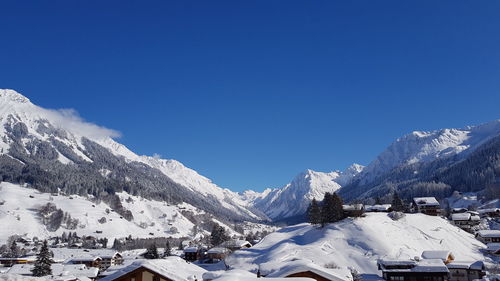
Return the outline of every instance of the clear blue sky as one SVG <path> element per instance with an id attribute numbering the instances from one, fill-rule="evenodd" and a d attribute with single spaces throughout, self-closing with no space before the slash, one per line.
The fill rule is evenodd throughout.
<path id="1" fill-rule="evenodd" d="M 49 108 L 75 108 L 86 120 L 120 131 L 123 135 L 119 140 L 137 153 L 176 159 L 193 168 L 222 186 L 238 191 L 247 188 L 261 189 L 284 185 L 299 172 L 307 168 L 322 171 L 344 169 L 353 162 L 367 164 L 396 138 L 414 130 L 427 130 L 481 123 L 500 118 L 500 1 L 202 1 L 65 1 L 0 1 L 0 88 L 13 88 L 28 96 L 34 103 Z"/>

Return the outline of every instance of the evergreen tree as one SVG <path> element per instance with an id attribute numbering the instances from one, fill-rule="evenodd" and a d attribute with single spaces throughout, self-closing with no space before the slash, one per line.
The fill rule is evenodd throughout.
<path id="1" fill-rule="evenodd" d="M 164 257 L 172 256 L 172 250 L 170 245 L 170 241 L 167 240 L 165 247 L 164 253 Z"/>
<path id="2" fill-rule="evenodd" d="M 316 200 L 316 199 L 313 198 L 308 209 L 307 215 L 308 214 L 309 223 L 313 224 L 317 224 L 321 223 L 321 210 L 319 205 Z"/>
<path id="3" fill-rule="evenodd" d="M 227 233 L 225 228 L 217 224 L 214 224 L 211 234 L 210 239 L 212 246 L 216 246 L 221 244 L 224 242 L 229 240 L 230 238 L 228 234 Z"/>
<path id="4" fill-rule="evenodd" d="M 20 254 L 20 250 L 15 240 L 14 239 L 11 243 L 9 250 L 9 257 L 14 258 L 18 258 Z"/>
<path id="5" fill-rule="evenodd" d="M 392 205 L 391 207 L 393 211 L 403 212 L 404 210 L 404 206 L 403 202 L 399 196 L 397 192 L 394 192 L 393 196 Z"/>
<path id="6" fill-rule="evenodd" d="M 341 220 L 345 218 L 343 208 L 343 203 L 342 199 L 337 193 L 333 193 L 332 197 L 333 209 L 333 222 L 336 222 Z"/>
<path id="7" fill-rule="evenodd" d="M 334 212 L 335 212 L 334 207 L 335 202 L 334 201 L 332 193 L 326 192 L 324 196 L 323 203 L 321 209 L 321 223 L 322 227 L 328 223 L 334 222 L 335 221 Z"/>
<path id="8" fill-rule="evenodd" d="M 47 241 L 45 239 L 35 262 L 34 267 L 32 270 L 33 276 L 37 276 L 35 277 L 50 275 L 52 274 L 51 265 L 53 262 L 51 259 L 52 254 L 50 252 L 48 248 Z"/>
<path id="9" fill-rule="evenodd" d="M 158 259 L 159 257 L 158 251 L 155 243 L 152 243 L 147 249 L 146 253 L 144 255 L 145 258 L 148 259 Z"/>

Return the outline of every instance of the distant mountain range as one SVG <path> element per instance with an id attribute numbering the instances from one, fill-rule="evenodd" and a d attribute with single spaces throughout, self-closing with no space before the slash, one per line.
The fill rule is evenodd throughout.
<path id="1" fill-rule="evenodd" d="M 77 194 L 112 201 L 111 194 L 123 191 L 146 198 L 165 201 L 174 204 L 186 203 L 226 220 L 243 221 L 281 220 L 303 215 L 313 197 L 321 201 L 325 192 L 338 192 L 347 200 L 386 196 L 395 190 L 401 191 L 403 197 L 418 195 L 448 196 L 453 190 L 468 191 L 481 191 L 498 185 L 500 172 L 500 120 L 462 129 L 446 129 L 429 132 L 414 132 L 398 139 L 366 167 L 354 164 L 344 171 L 322 172 L 307 170 L 299 174 L 289 183 L 280 188 L 268 189 L 262 192 L 248 191 L 238 193 L 219 187 L 208 179 L 177 161 L 137 155 L 113 139 L 113 131 L 83 121 L 69 112 L 44 109 L 35 105 L 27 98 L 12 90 L 0 90 L 0 180 L 15 183 L 26 184 L 43 192 L 62 192 L 66 194 Z"/>

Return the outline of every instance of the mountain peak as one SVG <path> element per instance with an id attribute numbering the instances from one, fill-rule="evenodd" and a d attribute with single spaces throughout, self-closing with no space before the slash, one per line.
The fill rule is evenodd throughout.
<path id="1" fill-rule="evenodd" d="M 2 100 L 19 103 L 30 103 L 30 100 L 26 97 L 14 90 L 10 89 L 0 89 L 0 99 Z"/>

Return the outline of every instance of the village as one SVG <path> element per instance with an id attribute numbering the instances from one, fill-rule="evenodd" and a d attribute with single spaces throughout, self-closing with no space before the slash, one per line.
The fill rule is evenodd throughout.
<path id="1" fill-rule="evenodd" d="M 422 214 L 426 216 L 441 216 L 458 228 L 474 235 L 477 241 L 485 245 L 483 252 L 485 257 L 497 264 L 496 268 L 487 268 L 483 260 L 464 260 L 454 254 L 452 249 L 426 249 L 417 257 L 405 260 L 384 257 L 377 260 L 378 276 L 363 276 L 363 272 L 336 267 L 324 267 L 306 260 L 293 260 L 273 267 L 259 266 L 257 270 L 248 271 L 241 268 L 235 268 L 226 262 L 233 254 L 243 251 L 250 251 L 261 240 L 250 237 L 229 237 L 222 228 L 213 231 L 211 243 L 204 244 L 194 241 L 181 241 L 178 246 L 172 246 L 169 242 L 163 247 L 154 243 L 143 249 L 119 251 L 109 247 L 107 239 L 100 239 L 90 236 L 79 237 L 76 232 L 50 238 L 47 243 L 36 238 L 18 237 L 9 244 L 10 249 L 3 249 L 4 254 L 0 259 L 0 280 L 9 280 L 9 278 L 32 278 L 37 258 L 45 245 L 50 256 L 50 276 L 44 276 L 50 280 L 71 281 L 104 280 L 180 281 L 185 280 L 253 280 L 257 278 L 275 280 L 311 280 L 358 281 L 365 279 L 396 281 L 469 281 L 483 279 L 488 276 L 489 280 L 498 280 L 498 261 L 500 254 L 500 229 L 488 229 L 488 225 L 498 224 L 500 219 L 500 208 L 484 208 L 472 210 L 465 208 L 449 208 L 445 211 L 434 197 L 419 197 L 413 199 L 412 203 L 403 209 L 395 211 L 394 204 L 351 204 L 342 206 L 344 217 L 357 219 L 371 213 L 386 214 L 396 220 L 405 214 Z"/>

